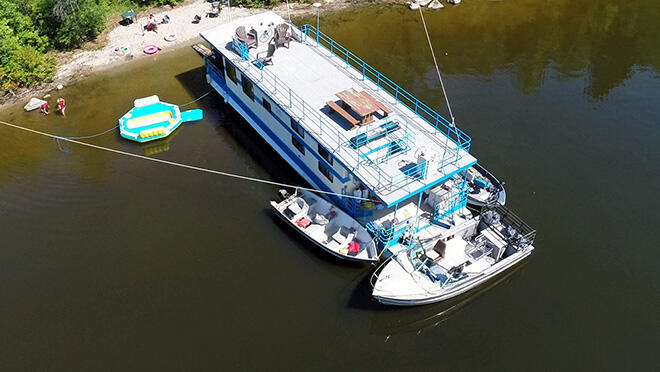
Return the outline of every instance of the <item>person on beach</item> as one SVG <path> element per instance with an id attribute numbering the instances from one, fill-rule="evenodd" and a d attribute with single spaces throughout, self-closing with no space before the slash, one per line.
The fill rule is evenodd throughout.
<path id="1" fill-rule="evenodd" d="M 161 24 L 165 24 L 169 23 L 170 19 L 171 18 L 167 15 L 165 15 L 162 20 L 161 23 Z"/>
<path id="2" fill-rule="evenodd" d="M 60 96 L 57 100 L 57 110 L 61 112 L 62 116 L 65 116 L 66 105 L 64 99 L 61 97 Z"/>
<path id="3" fill-rule="evenodd" d="M 47 102 L 43 103 L 40 108 L 41 112 L 45 115 L 48 115 L 49 113 L 49 106 Z"/>
<path id="4" fill-rule="evenodd" d="M 151 15 L 148 18 L 147 24 L 144 28 L 148 31 L 153 31 L 157 33 L 157 24 L 158 24 L 153 14 L 149 14 Z"/>

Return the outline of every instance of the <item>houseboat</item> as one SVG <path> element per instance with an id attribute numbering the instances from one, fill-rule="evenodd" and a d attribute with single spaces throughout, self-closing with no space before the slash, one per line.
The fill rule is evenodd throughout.
<path id="1" fill-rule="evenodd" d="M 264 12 L 227 23 L 201 33 L 201 37 L 209 44 L 213 53 L 205 57 L 206 80 L 223 98 L 270 145 L 314 188 L 325 191 L 329 200 L 367 228 L 381 251 L 385 250 L 385 257 L 413 249 L 410 242 L 432 242 L 446 236 L 446 232 L 458 224 L 473 220 L 474 216 L 466 207 L 469 188 L 466 173 L 478 160 L 469 153 L 471 138 L 431 108 L 315 27 L 308 25 L 297 27 L 272 12 Z"/>

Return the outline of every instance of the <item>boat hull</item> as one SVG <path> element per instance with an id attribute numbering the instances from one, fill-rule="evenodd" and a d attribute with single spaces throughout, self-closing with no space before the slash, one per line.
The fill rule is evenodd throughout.
<path id="1" fill-rule="evenodd" d="M 354 255 L 344 254 L 340 251 L 333 250 L 331 247 L 327 246 L 307 233 L 292 220 L 285 215 L 285 211 L 288 206 L 292 204 L 295 199 L 299 197 L 298 194 L 289 197 L 280 203 L 273 201 L 270 203 L 276 215 L 297 232 L 318 247 L 336 257 L 344 260 L 356 262 L 378 262 L 378 257 L 375 244 L 373 240 L 363 247 L 358 255 Z M 345 213 L 338 210 L 332 213 L 339 213 L 334 219 L 343 219 L 345 224 L 347 219 L 351 219 L 353 228 L 362 229 L 363 236 L 371 236 L 360 224 Z M 322 199 L 316 202 L 324 202 L 328 205 L 333 205 Z M 307 202 L 307 198 L 301 197 L 301 198 Z"/>
<path id="2" fill-rule="evenodd" d="M 374 298 L 381 303 L 386 305 L 405 306 L 413 306 L 424 305 L 444 301 L 453 298 L 471 290 L 507 271 L 523 260 L 531 254 L 534 248 L 533 246 L 529 246 L 528 248 L 505 259 L 500 262 L 503 265 L 494 265 L 492 270 L 469 281 L 464 284 L 452 289 L 452 290 L 425 297 L 413 298 L 397 298 L 392 296 L 373 294 Z M 390 262 L 387 264 L 398 264 L 395 262 Z"/>
<path id="3" fill-rule="evenodd" d="M 349 261 L 354 262 L 378 262 L 377 258 L 361 259 L 346 255 L 340 254 L 326 247 L 310 237 L 309 235 L 300 233 L 300 235 L 305 237 L 307 241 L 312 242 L 316 246 L 335 257 L 340 259 Z M 276 211 L 276 215 L 289 226 L 299 233 L 301 232 L 282 214 Z"/>

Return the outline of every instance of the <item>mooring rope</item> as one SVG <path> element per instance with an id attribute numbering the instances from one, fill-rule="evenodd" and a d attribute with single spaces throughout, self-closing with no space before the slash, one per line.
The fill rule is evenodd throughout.
<path id="1" fill-rule="evenodd" d="M 332 195 L 352 199 L 366 201 L 372 201 L 371 199 L 348 195 L 316 189 L 299 186 L 252 177 L 199 167 L 175 162 L 131 153 L 75 140 L 67 137 L 59 136 L 29 128 L 24 127 L 0 120 L 0 124 L 17 129 L 58 140 L 66 141 L 72 143 L 114 153 L 141 159 L 168 165 L 209 173 L 228 177 L 271 185 L 309 191 L 321 194 Z"/>
<path id="2" fill-rule="evenodd" d="M 440 81 L 442 89 L 446 102 L 452 122 L 452 126 L 455 126 L 455 119 L 452 112 L 447 94 L 446 93 L 442 78 L 434 51 L 429 34 L 422 11 L 422 7 L 420 6 L 419 10 L 428 42 L 431 52 L 435 66 L 436 71 Z"/>
<path id="3" fill-rule="evenodd" d="M 193 103 L 198 101 L 204 98 L 210 94 L 213 90 L 211 90 L 196 99 L 187 103 L 178 106 L 181 107 L 186 106 Z"/>
<path id="4" fill-rule="evenodd" d="M 115 126 L 107 130 L 97 134 L 85 136 L 76 136 L 78 137 L 72 136 L 61 136 L 61 138 L 72 139 L 72 140 L 87 139 L 97 137 L 105 134 L 118 128 L 118 125 L 115 125 Z"/>

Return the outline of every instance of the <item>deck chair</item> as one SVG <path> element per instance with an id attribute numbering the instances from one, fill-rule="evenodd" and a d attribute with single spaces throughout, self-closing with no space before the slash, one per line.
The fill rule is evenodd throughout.
<path id="1" fill-rule="evenodd" d="M 259 55 L 265 53 L 263 52 L 257 53 L 257 57 L 255 61 L 254 60 L 255 65 L 261 69 L 266 65 L 269 64 L 273 64 L 272 59 L 273 56 L 276 48 L 274 44 L 272 44 L 272 43 L 268 45 L 268 49 L 265 56 L 261 57 L 259 57 Z"/>
<path id="2" fill-rule="evenodd" d="M 346 245 L 347 244 L 351 241 L 352 241 L 355 236 L 355 234 L 353 230 L 345 226 L 340 226 L 340 227 L 337 231 L 337 232 L 332 235 L 332 239 L 340 246 Z"/>
<path id="3" fill-rule="evenodd" d="M 309 207 L 303 198 L 298 197 L 294 202 L 287 206 L 287 208 L 285 211 L 285 215 L 292 220 L 296 221 L 300 218 L 306 216 L 309 209 Z"/>
<path id="4" fill-rule="evenodd" d="M 211 3 L 211 9 L 208 13 L 207 11 L 206 17 L 209 17 L 213 18 L 218 17 L 218 16 L 220 12 L 220 3 L 219 1 L 215 1 Z"/>
<path id="5" fill-rule="evenodd" d="M 274 39 L 277 47 L 281 46 L 285 46 L 289 49 L 290 38 L 291 40 L 290 28 L 288 24 L 283 23 L 276 26 Z"/>
<path id="6" fill-rule="evenodd" d="M 244 26 L 240 26 L 236 29 L 235 34 L 235 36 L 237 40 L 244 43 L 247 45 L 248 49 L 252 48 L 256 48 L 258 46 L 258 42 L 257 37 L 255 34 L 246 32 L 245 28 Z"/>

